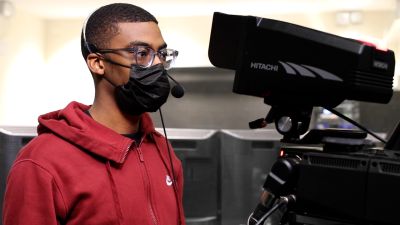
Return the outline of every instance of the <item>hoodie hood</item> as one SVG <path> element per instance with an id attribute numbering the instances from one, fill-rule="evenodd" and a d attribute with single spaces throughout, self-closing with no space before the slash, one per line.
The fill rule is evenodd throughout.
<path id="1" fill-rule="evenodd" d="M 63 109 L 51 112 L 40 116 L 39 119 L 38 134 L 47 133 L 53 133 L 67 141 L 84 149 L 94 154 L 102 157 L 108 160 L 118 163 L 123 163 L 127 152 L 132 144 L 133 140 L 117 133 L 111 129 L 106 127 L 92 119 L 92 118 L 84 112 L 90 108 L 90 106 L 76 102 L 72 102 Z M 154 126 L 148 113 L 144 113 L 141 117 L 140 122 L 140 132 L 145 136 L 156 132 Z"/>

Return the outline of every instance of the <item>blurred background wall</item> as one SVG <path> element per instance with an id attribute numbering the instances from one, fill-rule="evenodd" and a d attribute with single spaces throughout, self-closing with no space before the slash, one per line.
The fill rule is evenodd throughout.
<path id="1" fill-rule="evenodd" d="M 268 109 L 260 99 L 232 94 L 233 72 L 213 68 L 208 59 L 207 52 L 213 12 L 217 11 L 230 14 L 251 15 L 281 20 L 343 36 L 369 41 L 398 52 L 400 51 L 398 18 L 400 6 L 396 0 L 265 0 L 240 1 L 214 0 L 204 1 L 192 0 L 188 1 L 176 0 L 167 2 L 159 0 L 148 1 L 140 0 L 130 2 L 143 7 L 157 16 L 164 38 L 170 47 L 180 50 L 176 68 L 169 72 L 186 85 L 186 96 L 181 100 L 172 99 L 163 109 L 168 127 L 212 128 L 247 128 L 248 121 L 264 116 Z M 90 74 L 81 55 L 79 40 L 83 22 L 90 13 L 98 7 L 111 2 L 104 0 L 79 1 L 75 0 L 56 1 L 46 0 L 1 0 L 0 5 L 0 125 L 37 125 L 37 115 L 64 107 L 69 101 L 74 100 L 88 104 L 92 102 L 94 90 Z M 398 89 L 398 70 L 396 70 L 395 88 Z M 154 118 L 158 122 L 158 114 Z"/>
<path id="2" fill-rule="evenodd" d="M 281 20 L 346 37 L 358 39 L 374 43 L 382 48 L 389 48 L 400 54 L 400 0 L 394 0 L 170 0 L 138 0 L 129 2 L 141 6 L 157 16 L 164 38 L 170 47 L 180 51 L 175 67 L 168 72 L 186 88 L 185 96 L 180 99 L 171 98 L 162 108 L 169 138 L 182 162 L 185 170 L 185 208 L 188 218 L 188 224 L 195 225 L 233 225 L 243 224 L 249 213 L 258 201 L 259 189 L 278 153 L 280 136 L 274 129 L 248 130 L 248 122 L 265 116 L 269 109 L 261 98 L 232 94 L 234 71 L 215 68 L 210 64 L 207 54 L 213 12 L 217 11 L 230 14 L 250 15 Z M 92 104 L 94 93 L 92 78 L 80 53 L 80 36 L 82 25 L 89 14 L 98 7 L 112 2 L 108 0 L 0 0 L 0 201 L 4 190 L 7 172 L 20 148 L 36 135 L 37 117 L 41 114 L 62 108 L 72 100 Z M 347 101 L 338 106 L 339 111 L 365 125 L 373 131 L 388 134 L 393 130 L 400 118 L 398 111 L 400 102 L 399 68 L 397 69 L 394 82 L 395 94 L 388 105 Z M 312 127 L 349 127 L 346 123 L 321 108 L 315 108 Z M 157 128 L 162 127 L 158 113 L 152 113 Z"/>

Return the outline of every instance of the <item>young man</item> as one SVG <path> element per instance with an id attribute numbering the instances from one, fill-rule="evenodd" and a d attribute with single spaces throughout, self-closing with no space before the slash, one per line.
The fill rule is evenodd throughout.
<path id="1" fill-rule="evenodd" d="M 82 53 L 93 76 L 95 87 L 94 103 L 90 107 L 77 102 L 72 102 L 64 109 L 39 116 L 38 136 L 22 149 L 10 171 L 4 200 L 3 225 L 112 225 L 181 225 L 185 223 L 182 205 L 183 180 L 181 163 L 164 137 L 155 130 L 150 117 L 146 112 L 156 111 L 167 99 L 170 90 L 166 70 L 177 55 L 177 51 L 167 49 L 156 20 L 150 13 L 134 5 L 117 3 L 104 6 L 95 11 L 87 20 L 82 30 Z"/>

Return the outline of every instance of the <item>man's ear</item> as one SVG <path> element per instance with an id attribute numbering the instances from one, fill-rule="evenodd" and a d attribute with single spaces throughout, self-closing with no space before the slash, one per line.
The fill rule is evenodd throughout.
<path id="1" fill-rule="evenodd" d="M 104 60 L 98 55 L 94 53 L 90 53 L 87 57 L 86 61 L 89 68 L 92 73 L 98 75 L 104 75 Z"/>

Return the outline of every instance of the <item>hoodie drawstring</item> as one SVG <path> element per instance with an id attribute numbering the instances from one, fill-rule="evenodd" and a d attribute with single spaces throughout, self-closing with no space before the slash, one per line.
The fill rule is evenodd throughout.
<path id="1" fill-rule="evenodd" d="M 123 220 L 121 208 L 115 183 L 113 176 L 112 177 L 111 164 L 109 160 L 108 160 L 106 164 L 106 167 L 108 175 L 110 182 L 112 194 L 113 197 L 116 214 L 118 218 L 118 224 L 121 225 L 122 223 L 121 221 Z"/>

